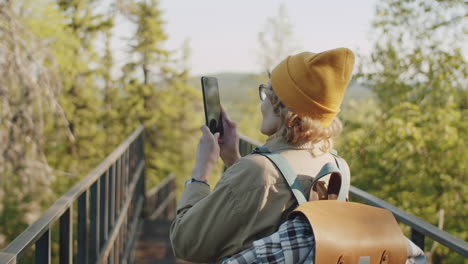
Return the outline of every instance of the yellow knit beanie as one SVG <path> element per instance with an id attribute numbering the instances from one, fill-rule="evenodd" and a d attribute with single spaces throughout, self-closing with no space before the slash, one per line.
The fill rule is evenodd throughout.
<path id="1" fill-rule="evenodd" d="M 292 111 L 300 115 L 308 116 L 319 121 L 323 127 L 328 127 L 331 122 L 340 110 L 340 106 L 344 95 L 345 90 L 349 83 L 354 63 L 354 56 L 352 51 L 346 48 L 339 48 L 318 53 L 304 52 L 288 57 L 278 64 L 273 70 L 271 76 L 272 87 L 281 102 Z"/>

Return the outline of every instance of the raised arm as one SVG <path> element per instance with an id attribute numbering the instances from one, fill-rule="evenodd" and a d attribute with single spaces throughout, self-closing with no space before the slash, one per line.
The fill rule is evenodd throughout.
<path id="1" fill-rule="evenodd" d="M 190 261 L 201 262 L 216 262 L 221 258 L 236 253 L 241 249 L 252 245 L 245 245 L 243 230 L 261 206 L 261 198 L 264 194 L 264 188 L 252 185 L 256 180 L 251 178 L 256 175 L 261 178 L 263 168 L 251 160 L 242 158 L 227 170 L 211 194 L 208 185 L 198 182 L 193 182 L 187 185 L 179 201 L 176 218 L 171 227 L 171 240 L 176 256 Z"/>

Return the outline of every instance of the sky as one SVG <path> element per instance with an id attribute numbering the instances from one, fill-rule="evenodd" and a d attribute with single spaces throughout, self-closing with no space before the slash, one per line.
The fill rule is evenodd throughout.
<path id="1" fill-rule="evenodd" d="M 285 5 L 287 14 L 293 27 L 295 45 L 300 47 L 300 51 L 307 51 L 318 52 L 339 47 L 347 47 L 356 52 L 368 54 L 370 50 L 369 36 L 373 17 L 376 0 L 361 0 L 357 1 L 343 0 L 292 0 L 288 1 L 272 0 L 238 0 L 234 1 L 210 0 L 161 0 L 160 7 L 163 11 L 163 18 L 166 22 L 165 29 L 169 37 L 165 46 L 171 50 L 179 50 L 184 41 L 188 39 L 191 52 L 189 63 L 192 75 L 223 72 L 259 72 L 261 68 L 258 63 L 258 33 L 264 29 L 268 17 L 273 17 L 277 14 L 280 3 Z"/>

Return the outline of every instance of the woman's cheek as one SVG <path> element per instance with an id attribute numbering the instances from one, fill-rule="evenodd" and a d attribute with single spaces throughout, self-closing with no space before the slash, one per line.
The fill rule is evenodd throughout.
<path id="1" fill-rule="evenodd" d="M 262 101 L 261 105 L 260 106 L 261 113 L 263 118 L 264 118 L 265 108 L 265 103 L 266 105 L 265 101 Z"/>

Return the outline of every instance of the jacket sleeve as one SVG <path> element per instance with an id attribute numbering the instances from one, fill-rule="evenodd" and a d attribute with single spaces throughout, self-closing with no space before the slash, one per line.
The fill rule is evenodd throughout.
<path id="1" fill-rule="evenodd" d="M 200 262 L 216 262 L 221 258 L 238 252 L 243 245 L 239 238 L 238 232 L 242 232 L 242 228 L 246 223 L 250 214 L 259 208 L 261 201 L 258 197 L 264 190 L 263 185 L 258 183 L 262 178 L 265 164 L 260 164 L 252 160 L 242 158 L 226 170 L 211 194 L 208 186 L 202 183 L 193 182 L 187 186 L 183 192 L 178 204 L 176 218 L 171 227 L 170 236 L 175 255 L 180 258 L 191 261 Z"/>

